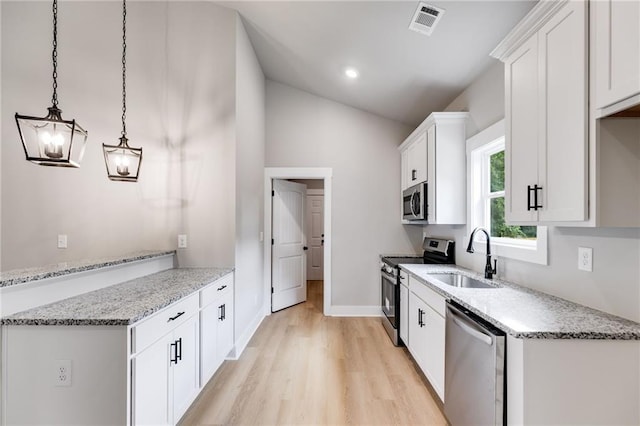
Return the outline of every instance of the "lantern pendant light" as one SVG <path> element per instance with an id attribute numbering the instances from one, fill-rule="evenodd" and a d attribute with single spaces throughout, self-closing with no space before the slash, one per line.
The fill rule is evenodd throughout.
<path id="1" fill-rule="evenodd" d="M 80 167 L 80 163 L 84 154 L 88 132 L 81 127 L 75 120 L 64 120 L 61 115 L 62 111 L 58 108 L 57 87 L 57 0 L 53 0 L 53 49 L 52 53 L 53 71 L 53 85 L 52 106 L 48 108 L 48 114 L 44 117 L 38 117 L 26 116 L 16 113 L 15 117 L 18 130 L 27 160 L 40 165 L 68 167 Z"/>
<path id="2" fill-rule="evenodd" d="M 103 150 L 108 177 L 109 179 L 114 181 L 137 182 L 142 158 L 142 148 L 133 148 L 129 147 L 126 135 L 126 35 L 126 0 L 123 0 L 123 25 L 122 29 L 123 33 L 122 68 L 122 130 L 119 145 L 111 145 L 103 144 Z"/>

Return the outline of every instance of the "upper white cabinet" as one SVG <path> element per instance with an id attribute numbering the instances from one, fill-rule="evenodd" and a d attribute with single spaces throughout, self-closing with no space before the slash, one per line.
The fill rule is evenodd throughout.
<path id="1" fill-rule="evenodd" d="M 492 54 L 505 62 L 505 112 L 506 118 L 505 175 L 506 220 L 511 223 L 543 223 L 583 221 L 587 219 L 588 187 L 588 52 L 587 1 L 540 2 Z"/>
<path id="2" fill-rule="evenodd" d="M 466 139 L 465 122 L 468 116 L 467 112 L 438 112 L 430 114 L 400 146 L 401 156 L 401 191 L 418 183 L 427 182 L 428 224 L 466 224 L 466 168 L 465 147 Z M 402 223 L 418 223 L 406 221 Z"/>
<path id="3" fill-rule="evenodd" d="M 406 186 L 402 188 L 404 189 L 427 180 L 428 161 L 427 150 L 427 134 L 425 130 L 416 135 L 403 153 L 407 159 L 407 167 L 405 170 L 404 174 L 406 181 Z"/>
<path id="4" fill-rule="evenodd" d="M 631 106 L 640 104 L 640 1 L 634 0 L 600 0 L 591 2 L 591 30 L 593 34 L 593 43 L 591 51 L 595 59 L 595 88 L 594 105 L 600 110 L 598 115 L 603 116 L 623 110 Z"/>

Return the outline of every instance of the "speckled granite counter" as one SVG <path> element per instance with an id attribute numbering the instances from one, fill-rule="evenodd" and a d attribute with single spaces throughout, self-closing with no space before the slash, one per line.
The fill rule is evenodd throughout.
<path id="1" fill-rule="evenodd" d="M 511 283 L 499 280 L 487 280 L 480 274 L 455 266 L 429 265 L 401 265 L 401 269 L 406 271 L 446 298 L 450 298 L 505 332 L 517 338 L 556 339 L 593 339 L 640 340 L 640 324 L 577 304 L 566 300 Z M 446 285 L 428 274 L 457 272 L 496 285 L 496 288 L 486 289 L 460 288 Z"/>
<path id="2" fill-rule="evenodd" d="M 141 251 L 122 256 L 60 263 L 46 266 L 12 270 L 3 272 L 0 272 L 0 287 L 4 287 L 43 279 L 59 277 L 65 275 L 128 263 L 176 254 L 173 249 L 168 251 Z"/>
<path id="3" fill-rule="evenodd" d="M 167 270 L 115 285 L 14 314 L 1 319 L 1 325 L 107 325 L 112 326 L 133 324 L 178 300 L 195 292 L 221 277 L 233 271 L 231 268 L 185 268 Z"/>

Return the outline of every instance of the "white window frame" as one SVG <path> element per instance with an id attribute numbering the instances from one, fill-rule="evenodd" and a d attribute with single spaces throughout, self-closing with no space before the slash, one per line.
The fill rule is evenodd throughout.
<path id="1" fill-rule="evenodd" d="M 489 166 L 489 156 L 500 151 L 505 141 L 505 125 L 503 119 L 468 139 L 466 143 L 467 163 L 467 195 L 468 201 L 467 240 L 475 227 L 483 227 L 488 229 L 488 222 L 485 218 L 490 217 L 489 205 L 487 201 L 490 175 Z M 547 251 L 548 243 L 548 232 L 546 226 L 537 226 L 537 237 L 536 241 L 497 237 L 491 239 L 491 246 L 492 254 L 501 257 L 539 264 L 548 265 Z M 485 239 L 484 234 L 476 234 L 474 248 L 476 252 L 485 253 Z M 498 192 L 491 196 L 500 196 Z"/>

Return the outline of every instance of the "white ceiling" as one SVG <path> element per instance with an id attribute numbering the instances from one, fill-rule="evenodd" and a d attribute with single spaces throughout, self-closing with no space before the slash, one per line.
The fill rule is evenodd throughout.
<path id="1" fill-rule="evenodd" d="M 221 4 L 239 11 L 266 77 L 323 97 L 411 125 L 419 124 L 429 113 L 443 109 L 495 60 L 489 57 L 489 53 L 509 31 L 534 5 L 535 1 L 490 1 L 474 0 L 468 1 L 439 0 L 428 3 L 446 10 L 431 36 L 425 36 L 408 29 L 419 1 L 291 1 L 221 2 Z M 356 81 L 344 77 L 344 69 L 349 66 L 357 68 L 361 75 Z"/>

